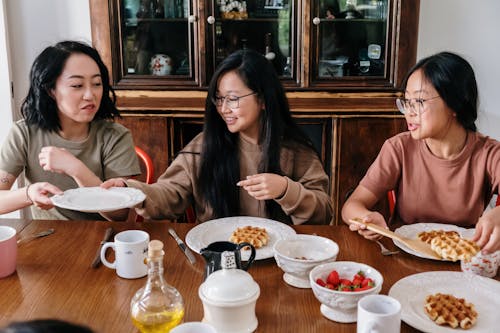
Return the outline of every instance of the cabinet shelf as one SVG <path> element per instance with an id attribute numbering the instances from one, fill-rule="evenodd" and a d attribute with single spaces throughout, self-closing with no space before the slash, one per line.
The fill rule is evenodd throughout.
<path id="1" fill-rule="evenodd" d="M 131 18 L 133 19 L 126 19 L 126 21 L 125 25 L 128 27 L 135 27 L 140 23 L 154 22 L 158 23 L 159 22 L 178 23 L 182 23 L 187 24 L 189 19 L 185 18 L 149 18 L 135 19 Z"/>

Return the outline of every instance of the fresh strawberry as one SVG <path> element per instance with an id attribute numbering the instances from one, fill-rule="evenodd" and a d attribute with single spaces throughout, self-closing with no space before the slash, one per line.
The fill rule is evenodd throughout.
<path id="1" fill-rule="evenodd" d="M 362 283 L 363 279 L 362 277 L 355 275 L 355 276 L 352 282 L 352 286 L 355 287 L 360 287 Z"/>
<path id="2" fill-rule="evenodd" d="M 374 281 L 370 278 L 366 278 L 362 281 L 361 286 L 361 287 L 365 287 L 367 286 L 372 287 L 376 286 L 375 285 Z"/>
<path id="3" fill-rule="evenodd" d="M 362 291 L 367 290 L 372 288 L 373 287 L 366 285 L 368 286 L 362 287 L 358 287 L 353 289 L 353 291 Z"/>
<path id="4" fill-rule="evenodd" d="M 329 289 L 333 290 L 337 289 L 335 288 L 337 287 L 329 283 L 326 283 L 325 287 Z"/>
<path id="5" fill-rule="evenodd" d="M 327 282 L 331 284 L 336 286 L 337 285 L 341 282 L 340 281 L 339 275 L 337 271 L 334 270 L 330 272 L 327 278 Z"/>
<path id="6" fill-rule="evenodd" d="M 362 280 L 365 278 L 365 275 L 363 271 L 360 271 L 354 275 L 353 280 L 359 279 Z"/>
<path id="7" fill-rule="evenodd" d="M 340 284 L 346 286 L 351 286 L 352 284 L 352 282 L 350 280 L 346 279 L 340 279 Z"/>
<path id="8" fill-rule="evenodd" d="M 323 287 L 325 287 L 326 283 L 320 278 L 319 277 L 316 281 L 317 284 Z"/>
<path id="9" fill-rule="evenodd" d="M 348 286 L 344 286 L 341 284 L 338 289 L 338 291 L 352 291 L 352 289 Z"/>

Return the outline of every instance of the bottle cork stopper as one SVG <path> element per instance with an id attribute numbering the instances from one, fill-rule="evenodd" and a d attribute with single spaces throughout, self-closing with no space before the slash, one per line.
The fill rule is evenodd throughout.
<path id="1" fill-rule="evenodd" d="M 148 249 L 148 256 L 151 257 L 157 257 L 162 256 L 164 255 L 163 246 L 164 246 L 162 242 L 158 240 L 153 240 L 149 242 Z"/>

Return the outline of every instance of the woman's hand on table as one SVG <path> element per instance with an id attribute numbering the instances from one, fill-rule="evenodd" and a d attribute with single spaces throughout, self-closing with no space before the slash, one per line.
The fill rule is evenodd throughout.
<path id="1" fill-rule="evenodd" d="M 492 253 L 500 250 L 500 206 L 499 206 L 485 213 L 479 220 L 476 226 L 475 233 L 472 240 L 477 242 L 477 243 L 484 253 Z"/>
<path id="2" fill-rule="evenodd" d="M 352 231 L 356 231 L 362 236 L 367 239 L 372 240 L 376 240 L 382 237 L 380 234 L 374 232 L 367 229 L 365 224 L 355 222 L 351 220 L 349 223 L 349 229 Z M 386 228 L 388 228 L 384 218 L 379 212 L 373 211 L 364 216 L 361 220 L 366 223 L 370 223 Z"/>

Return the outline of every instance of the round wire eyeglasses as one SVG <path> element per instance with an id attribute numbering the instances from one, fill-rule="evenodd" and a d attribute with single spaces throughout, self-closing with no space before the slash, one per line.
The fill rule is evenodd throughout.
<path id="1" fill-rule="evenodd" d="M 425 99 L 417 98 L 412 99 L 398 98 L 396 100 L 396 105 L 398 109 L 402 114 L 406 114 L 411 111 L 418 115 L 424 113 L 424 102 L 435 99 L 441 97 L 439 96 L 440 95 Z"/>
<path id="2" fill-rule="evenodd" d="M 240 99 L 249 96 L 257 94 L 256 92 L 251 92 L 251 93 L 241 96 L 230 95 L 224 96 L 216 96 L 211 98 L 212 103 L 218 108 L 222 107 L 224 103 L 225 101 L 227 106 L 227 107 L 231 109 L 235 109 L 239 108 L 239 103 Z"/>

